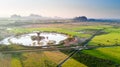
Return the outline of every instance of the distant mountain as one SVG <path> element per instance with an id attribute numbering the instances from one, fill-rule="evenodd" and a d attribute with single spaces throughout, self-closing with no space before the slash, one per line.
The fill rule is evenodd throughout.
<path id="1" fill-rule="evenodd" d="M 64 19 L 64 18 L 56 16 L 52 17 L 55 19 Z"/>
<path id="2" fill-rule="evenodd" d="M 88 21 L 87 17 L 85 16 L 81 16 L 73 18 L 73 20 L 78 21 Z"/>
<path id="3" fill-rule="evenodd" d="M 43 16 L 35 14 L 30 14 L 30 15 L 26 17 L 31 18 L 41 18 Z"/>
<path id="4" fill-rule="evenodd" d="M 78 17 L 74 17 L 72 20 L 79 22 L 120 22 L 120 19 L 97 19 L 91 18 L 93 19 L 89 18 L 85 17 L 87 16 L 80 16 Z"/>
<path id="5" fill-rule="evenodd" d="M 13 14 L 15 15 L 11 15 L 11 18 L 21 18 L 21 16 L 19 15 Z"/>
<path id="6" fill-rule="evenodd" d="M 12 17 L 10 18 L 15 18 L 16 20 L 16 18 L 20 19 L 24 19 L 25 21 L 25 19 L 30 20 L 49 20 L 58 19 L 62 19 L 64 18 L 56 17 L 51 18 L 53 17 L 46 17 L 36 14 L 31 14 L 28 16 L 22 16 L 15 14 L 10 16 Z"/>
<path id="7" fill-rule="evenodd" d="M 88 19 L 89 22 L 120 22 L 120 19 Z"/>

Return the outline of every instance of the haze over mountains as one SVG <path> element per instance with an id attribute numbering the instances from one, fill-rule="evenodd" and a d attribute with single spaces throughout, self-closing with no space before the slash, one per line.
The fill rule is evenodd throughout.
<path id="1" fill-rule="evenodd" d="M 47 19 L 45 20 L 50 19 L 63 19 L 63 18 L 55 16 L 56 17 L 47 17 L 36 14 L 31 14 L 28 16 L 23 16 L 15 14 L 13 14 L 13 16 L 12 14 L 10 18 L 15 18 L 28 19 L 39 19 L 43 20 Z"/>
<path id="2" fill-rule="evenodd" d="M 120 22 L 120 19 L 98 19 L 92 18 L 88 18 L 85 16 L 81 16 L 73 18 L 73 20 L 83 22 Z"/>
<path id="3" fill-rule="evenodd" d="M 17 23 L 17 25 L 29 23 L 58 23 L 73 22 L 77 22 L 75 23 L 80 22 L 100 22 L 104 23 L 105 22 L 110 22 L 115 23 L 117 23 L 115 22 L 120 23 L 120 19 L 106 19 L 102 18 L 104 19 L 89 18 L 86 16 L 78 16 L 71 18 L 62 18 L 57 16 L 53 17 L 48 17 L 37 14 L 31 14 L 27 16 L 23 16 L 16 14 L 11 15 L 9 18 L 0 18 L 0 24 L 4 24 L 13 23 L 14 24 L 15 22 L 15 26 Z"/>
<path id="4" fill-rule="evenodd" d="M 12 14 L 10 18 L 17 18 L 21 19 L 25 19 L 29 20 L 27 19 L 32 20 L 52 20 L 59 19 L 57 20 L 62 19 L 66 19 L 67 20 L 68 19 L 81 22 L 120 22 L 120 19 L 100 19 L 92 18 L 88 18 L 85 16 L 81 16 L 70 18 L 63 18 L 55 16 L 56 17 L 47 17 L 36 14 L 31 14 L 28 16 L 23 16 L 15 14 L 13 16 Z"/>

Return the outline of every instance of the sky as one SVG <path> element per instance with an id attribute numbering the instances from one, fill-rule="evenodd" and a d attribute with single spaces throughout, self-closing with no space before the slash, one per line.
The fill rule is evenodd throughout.
<path id="1" fill-rule="evenodd" d="M 52 17 L 56 16 L 66 18 L 71 18 L 77 16 L 86 16 L 90 18 L 119 18 L 120 20 L 120 0 L 0 0 L 0 17 L 10 17 L 10 15 L 17 14 L 23 16 L 27 16 L 31 14 L 31 13 L 34 14 L 38 14 L 43 16 Z"/>

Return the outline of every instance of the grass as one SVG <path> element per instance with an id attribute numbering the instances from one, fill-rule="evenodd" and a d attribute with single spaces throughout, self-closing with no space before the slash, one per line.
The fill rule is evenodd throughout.
<path id="1" fill-rule="evenodd" d="M 62 61 L 68 56 L 66 55 L 65 54 L 58 51 L 45 51 L 44 54 L 51 60 L 57 64 L 58 64 Z"/>
<path id="2" fill-rule="evenodd" d="M 67 60 L 63 65 L 66 65 L 67 66 L 67 64 L 69 64 L 68 66 L 70 67 L 79 67 L 79 66 L 81 67 L 85 67 L 88 66 L 88 67 L 93 67 L 94 66 L 94 67 L 115 67 L 115 63 L 107 59 L 99 58 L 99 57 L 94 56 L 88 53 L 83 52 L 83 51 L 81 52 L 80 50 L 79 52 L 73 55 L 70 59 Z M 62 52 L 68 55 L 69 55 L 69 52 L 71 52 L 71 50 L 61 50 L 61 52 Z M 71 62 L 75 61 L 76 63 L 75 64 Z M 81 63 L 81 66 L 77 62 L 80 62 Z M 83 63 L 83 66 L 82 66 Z M 71 60 L 71 59 L 73 59 Z M 72 60 L 74 60 L 72 61 Z M 78 64 L 78 65 L 77 64 Z M 73 66 L 72 66 L 73 65 Z"/>
<path id="3" fill-rule="evenodd" d="M 43 53 L 39 52 L 26 52 L 28 53 L 24 52 L 22 53 L 14 53 L 12 54 L 11 65 L 13 67 L 55 67 L 56 65 L 56 64 L 47 58 Z"/>
<path id="4" fill-rule="evenodd" d="M 49 26 L 49 28 L 45 27 L 35 28 L 14 28 L 8 32 L 13 33 L 15 33 L 13 34 L 20 35 L 25 33 L 29 33 L 35 31 L 45 31 L 52 32 L 65 33 L 73 36 L 77 36 L 81 38 L 89 38 L 92 34 L 88 31 L 96 31 L 105 28 L 107 28 L 103 31 L 107 32 L 107 34 L 103 34 L 99 35 L 92 39 L 92 41 L 88 44 L 91 45 L 99 46 L 113 45 L 119 45 L 120 43 L 120 28 L 113 28 L 112 26 L 106 25 L 82 25 L 84 26 L 76 25 L 63 25 L 57 26 L 57 25 L 53 27 Z M 57 51 L 46 51 L 42 52 L 28 52 L 30 53 L 25 52 L 20 54 L 15 54 L 17 53 L 12 54 L 12 58 L 11 61 L 12 67 L 22 67 L 24 64 L 24 67 L 54 67 L 62 61 L 67 57 L 67 55 L 61 52 Z M 80 60 L 85 61 L 86 65 L 88 63 L 86 62 L 91 63 L 86 59 L 90 59 L 93 64 L 88 64 L 89 65 L 93 65 L 91 66 L 98 64 L 97 60 L 102 61 L 104 61 L 103 58 L 104 59 L 108 59 L 106 60 L 104 60 L 107 62 L 109 62 L 107 60 L 110 60 L 111 60 L 117 63 L 120 63 L 120 56 L 119 51 L 120 53 L 120 47 L 112 47 L 110 48 L 101 48 L 89 50 L 84 50 L 82 51 L 83 53 L 91 55 L 92 56 L 83 57 L 86 55 L 80 56 L 82 55 L 75 55 L 75 56 L 71 58 L 63 64 L 63 67 L 88 67 L 83 63 L 80 62 L 82 61 Z M 4 47 L 5 46 L 0 47 L 0 49 L 7 49 L 5 48 L 12 50 L 25 49 L 24 47 L 11 45 L 12 46 Z M 87 31 L 89 32 L 87 33 L 79 33 L 76 31 Z M 102 63 L 102 62 L 99 64 L 108 64 L 106 63 Z M 96 63 L 96 64 L 93 63 L 97 62 Z M 99 59 L 100 57 L 101 59 Z M 99 58 L 96 58 L 97 57 Z M 79 59 L 76 59 L 77 58 Z"/>
<path id="5" fill-rule="evenodd" d="M 39 27 L 35 28 L 31 27 L 29 28 L 25 27 L 27 28 L 14 28 L 11 30 L 9 31 L 16 34 L 17 35 L 24 34 L 25 33 L 29 33 L 35 31 L 45 31 L 52 32 L 52 31 L 60 33 L 65 33 L 73 36 L 84 37 L 90 37 L 91 35 L 91 33 L 86 33 L 87 34 L 81 33 L 76 32 L 79 31 L 88 31 L 89 32 L 89 30 L 93 30 L 96 31 L 104 28 L 108 28 L 112 26 L 104 25 L 90 25 L 92 26 L 86 25 L 88 26 L 85 25 L 81 26 L 78 24 L 79 25 L 68 24 L 60 25 L 62 24 L 58 24 L 56 25 L 55 23 L 54 25 L 50 25 L 52 26 L 48 25 L 44 27 Z"/>
<path id="6" fill-rule="evenodd" d="M 105 29 L 106 32 L 113 33 L 120 33 L 120 27 L 116 28 L 113 27 Z"/>
<path id="7" fill-rule="evenodd" d="M 112 47 L 100 48 L 89 50 L 83 50 L 83 52 L 97 57 L 105 59 L 111 60 L 115 62 L 120 64 L 120 47 L 119 46 L 117 47 Z"/>
<path id="8" fill-rule="evenodd" d="M 83 52 L 91 55 L 94 56 L 105 59 L 111 60 L 119 64 L 120 64 L 120 56 L 119 51 L 120 53 L 120 46 L 119 48 L 120 42 L 120 27 L 115 28 L 113 27 L 109 28 L 106 28 L 104 31 L 108 33 L 106 34 L 99 35 L 94 37 L 96 38 L 94 38 L 90 41 L 88 45 L 91 46 L 91 45 L 98 46 L 110 46 L 112 47 L 105 47 L 107 48 L 103 47 L 105 48 L 100 48 L 89 50 L 84 50 Z M 115 46 L 112 46 L 113 44 Z"/>
<path id="9" fill-rule="evenodd" d="M 95 38 L 93 38 L 89 44 L 90 45 L 97 45 L 101 46 L 112 45 L 120 45 L 120 40 L 119 36 L 120 38 L 120 33 L 108 33 L 110 34 L 98 35 L 100 36 L 95 36 Z"/>
<path id="10" fill-rule="evenodd" d="M 55 67 L 55 64 L 48 59 L 44 54 L 40 53 L 30 52 L 32 53 L 24 53 L 23 55 L 24 59 L 22 59 L 23 65 L 26 67 L 49 67 L 46 65 L 50 64 L 48 65 L 51 66 Z M 46 62 L 47 62 L 47 63 L 46 64 Z M 54 65 L 51 65 L 52 64 Z"/>
<path id="11" fill-rule="evenodd" d="M 10 54 L 6 54 L 0 53 L 0 67 L 10 67 L 11 63 L 11 55 Z"/>
<path id="12" fill-rule="evenodd" d="M 17 58 L 12 58 L 11 65 L 11 67 L 22 67 L 20 60 Z"/>
<path id="13" fill-rule="evenodd" d="M 103 31 L 107 32 L 107 34 L 99 35 L 94 37 L 91 41 L 90 43 L 89 41 L 89 45 L 101 46 L 112 45 L 120 45 L 120 28 L 115 29 L 117 28 L 108 28 Z"/>
<path id="14" fill-rule="evenodd" d="M 16 53 L 12 53 L 11 56 L 12 56 L 11 61 L 8 62 L 11 62 L 11 67 L 55 67 L 68 56 L 63 53 L 58 51 L 45 51 L 43 52 L 28 52 Z M 79 66 L 86 67 L 85 65 L 77 61 L 72 58 L 62 66 L 64 67 L 68 66 L 69 67 Z"/>
<path id="15" fill-rule="evenodd" d="M 85 37 L 89 37 L 91 35 L 87 34 L 84 34 L 78 33 L 74 31 L 60 28 L 23 28 L 25 29 L 21 28 L 16 28 L 18 29 L 14 29 L 10 31 L 14 33 L 17 35 L 25 33 L 29 33 L 35 31 L 42 31 L 55 32 L 68 34 L 74 36 Z"/>
<path id="16" fill-rule="evenodd" d="M 68 56 L 61 52 L 57 51 L 45 51 L 44 54 L 50 59 L 57 64 L 58 64 L 64 60 L 64 59 L 68 57 Z M 85 65 L 79 62 L 72 58 L 69 59 L 69 60 L 62 65 L 62 67 L 79 67 L 77 66 L 82 67 L 87 67 Z M 73 63 L 74 63 L 74 64 L 73 65 Z"/>
<path id="17" fill-rule="evenodd" d="M 62 66 L 63 67 L 87 67 L 87 66 L 74 59 L 72 58 L 68 59 Z"/>

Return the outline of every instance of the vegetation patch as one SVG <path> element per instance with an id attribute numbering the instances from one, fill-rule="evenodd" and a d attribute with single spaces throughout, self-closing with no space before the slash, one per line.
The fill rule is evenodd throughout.
<path id="1" fill-rule="evenodd" d="M 71 58 L 89 67 L 93 67 L 94 66 L 94 67 L 115 67 L 116 66 L 116 63 L 111 61 L 111 60 L 106 59 L 105 58 L 103 59 L 103 58 L 101 58 L 94 56 L 88 53 L 85 53 L 83 51 L 82 52 L 81 51 L 73 55 Z M 65 51 L 66 50 L 62 51 L 63 53 L 68 54 L 68 51 L 67 50 Z M 70 62 L 69 60 L 65 62 L 63 65 L 67 63 Z M 72 61 L 71 64 L 72 64 Z M 96 54 L 96 53 L 95 54 Z M 70 63 L 69 63 L 70 64 Z"/>
<path id="2" fill-rule="evenodd" d="M 119 64 L 120 64 L 119 60 L 120 62 L 120 52 L 119 54 L 120 50 L 120 47 L 119 46 L 117 47 L 108 47 L 100 48 L 89 50 L 83 50 L 83 52 L 91 55 L 94 56 L 101 58 L 110 60 L 115 62 Z"/>
<path id="3" fill-rule="evenodd" d="M 92 39 L 89 43 L 89 45 L 95 45 L 100 46 L 113 45 L 117 45 L 115 46 L 120 45 L 120 33 L 110 33 L 108 34 L 100 35 L 98 36 L 94 36 L 96 37 Z"/>

